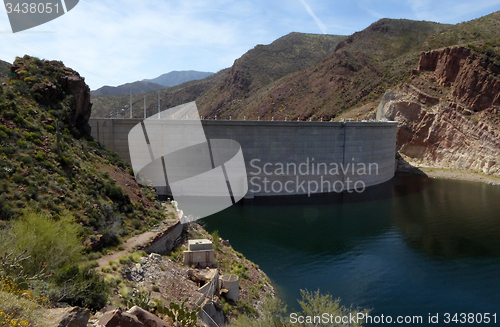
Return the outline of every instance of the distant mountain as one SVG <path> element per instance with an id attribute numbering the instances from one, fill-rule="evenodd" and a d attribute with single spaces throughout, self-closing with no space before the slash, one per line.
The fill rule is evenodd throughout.
<path id="1" fill-rule="evenodd" d="M 209 98 L 214 101 L 218 98 L 223 96 L 229 103 L 232 97 L 245 97 L 247 91 L 252 93 L 289 74 L 309 68 L 317 64 L 334 51 L 338 43 L 345 39 L 345 36 L 307 34 L 301 33 L 291 33 L 267 45 L 258 45 L 239 58 L 232 67 L 221 71 L 201 80 L 195 80 L 173 87 L 162 90 L 160 94 L 163 109 L 187 102 L 197 100 L 206 93 Z M 129 99 L 125 96 L 112 97 L 106 96 L 96 96 L 92 98 L 93 106 L 92 117 L 110 117 L 123 108 L 128 108 Z M 156 99 L 147 105 L 149 111 L 157 110 L 156 95 L 150 93 L 149 97 Z M 142 98 L 133 99 L 133 108 L 142 107 Z M 137 111 L 137 117 L 141 116 L 142 112 Z"/>
<path id="2" fill-rule="evenodd" d="M 92 96 L 103 95 L 122 95 L 131 93 L 134 94 L 143 93 L 147 92 L 154 91 L 165 88 L 165 86 L 154 83 L 141 81 L 136 81 L 136 82 L 124 84 L 116 87 L 108 86 L 104 86 L 98 89 L 90 92 Z"/>
<path id="3" fill-rule="evenodd" d="M 113 87 L 111 86 L 104 86 L 91 92 L 91 96 L 109 95 L 107 96 L 118 95 L 128 95 L 129 93 L 136 94 L 155 91 L 169 87 L 176 86 L 190 81 L 203 79 L 214 74 L 209 72 L 200 72 L 190 70 L 192 71 L 173 71 L 162 75 L 153 79 L 146 79 Z"/>
<path id="4" fill-rule="evenodd" d="M 141 82 L 149 82 L 158 84 L 166 87 L 170 87 L 182 84 L 190 81 L 203 79 L 213 74 L 212 72 L 202 72 L 190 70 L 188 71 L 173 71 L 162 75 L 156 78 L 152 79 L 145 79 Z"/>

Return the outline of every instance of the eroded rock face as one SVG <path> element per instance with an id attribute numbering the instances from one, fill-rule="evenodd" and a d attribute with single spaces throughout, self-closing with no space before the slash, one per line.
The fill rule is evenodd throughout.
<path id="1" fill-rule="evenodd" d="M 385 117 L 400 123 L 397 138 L 397 148 L 400 153 L 430 165 L 469 170 L 482 171 L 489 174 L 500 174 L 500 143 L 496 129 L 483 122 L 474 123 L 456 110 L 450 107 L 445 103 L 441 103 L 430 109 L 420 102 L 414 94 L 400 91 L 392 95 L 393 99 L 381 104 Z"/>
<path id="2" fill-rule="evenodd" d="M 66 67 L 63 70 L 65 74 L 58 76 L 58 80 L 63 90 L 67 93 L 73 95 L 75 101 L 70 118 L 70 124 L 75 127 L 83 130 L 87 129 L 88 124 L 91 114 L 90 90 L 89 86 L 85 83 L 85 79 L 76 72 Z"/>
<path id="3" fill-rule="evenodd" d="M 414 85 L 404 84 L 397 88 L 386 92 L 377 110 L 377 118 L 385 118 L 399 122 L 397 141 L 397 148 L 399 152 L 425 165 L 479 171 L 489 174 L 500 174 L 500 126 L 498 117 L 500 102 L 500 67 L 468 49 L 460 47 L 453 47 L 421 54 L 418 70 L 421 76 L 414 78 Z M 429 95 L 418 87 L 427 88 L 435 94 Z"/>
<path id="4" fill-rule="evenodd" d="M 461 47 L 452 47 L 441 50 L 435 50 L 422 53 L 418 67 L 418 71 L 431 71 L 436 77 L 439 84 L 443 86 L 452 88 L 452 95 L 458 100 L 469 106 L 473 111 L 477 112 L 493 106 L 500 106 L 500 79 L 498 75 L 500 72 L 500 67 L 468 49 Z"/>

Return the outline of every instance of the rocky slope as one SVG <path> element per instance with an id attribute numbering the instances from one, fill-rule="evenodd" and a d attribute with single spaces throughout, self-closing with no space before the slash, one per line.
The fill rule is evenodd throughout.
<path id="1" fill-rule="evenodd" d="M 153 298 L 146 297 L 146 303 L 136 302 L 133 291 L 150 291 L 167 304 L 171 301 L 180 302 L 187 299 L 191 308 L 201 282 L 185 274 L 189 270 L 194 274 L 196 269 L 189 269 L 157 254 L 155 263 L 141 260 L 141 253 L 127 253 L 100 275 L 94 268 L 99 265 L 95 260 L 114 250 L 132 250 L 120 243 L 131 236 L 168 227 L 175 215 L 170 204 L 158 202 L 152 188 L 141 188 L 135 181 L 130 167 L 122 162 L 118 156 L 99 147 L 88 134 L 88 120 L 91 112 L 90 91 L 83 77 L 60 62 L 25 56 L 16 60 L 9 70 L 15 75 L 0 87 L 0 240 L 0 325 L 18 326 L 16 320 L 20 325 L 41 326 L 77 325 L 85 326 L 90 314 L 88 310 L 75 307 L 67 310 L 47 310 L 51 307 L 72 305 L 87 308 L 95 312 L 105 306 L 110 295 L 110 286 L 116 290 L 115 305 L 130 309 L 135 304 L 149 305 Z M 241 302 L 225 305 L 226 314 L 232 311 L 255 313 L 266 293 L 273 293 L 272 286 L 263 272 L 224 242 L 217 249 L 221 272 L 241 275 Z M 212 237 L 198 225 L 186 238 L 207 238 Z M 32 269 L 31 261 L 40 260 L 43 252 L 49 252 L 51 256 Z M 21 232 L 14 228 L 29 217 L 31 223 Z M 183 256 L 180 248 L 170 257 L 178 261 Z M 131 291 L 120 299 L 117 291 L 125 288 Z M 223 321 L 222 304 L 219 300 L 219 311 Z M 136 326 L 152 326 L 145 322 Z M 39 220 L 44 227 L 38 226 Z"/>
<path id="2" fill-rule="evenodd" d="M 500 67 L 482 54 L 463 47 L 450 47 L 421 53 L 419 65 L 408 84 L 403 84 L 393 90 L 386 92 L 378 109 L 378 119 L 383 117 L 400 122 L 398 133 L 398 150 L 416 164 L 480 171 L 489 174 L 500 174 L 500 103 L 499 99 L 500 83 Z"/>

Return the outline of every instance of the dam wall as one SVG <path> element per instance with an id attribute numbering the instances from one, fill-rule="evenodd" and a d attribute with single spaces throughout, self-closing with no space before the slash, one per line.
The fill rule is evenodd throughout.
<path id="1" fill-rule="evenodd" d="M 395 165 L 397 122 L 303 122 L 203 120 L 202 123 L 207 139 L 231 139 L 237 141 L 241 146 L 245 161 L 248 179 L 248 197 L 259 196 L 308 194 L 349 191 L 362 191 L 366 187 L 383 183 L 394 177 Z M 93 138 L 107 149 L 116 152 L 124 161 L 131 163 L 128 145 L 128 133 L 135 126 L 141 123 L 142 119 L 90 119 Z M 159 195 L 169 195 L 168 188 L 159 189 Z M 189 120 L 179 121 L 181 125 L 191 124 Z"/>

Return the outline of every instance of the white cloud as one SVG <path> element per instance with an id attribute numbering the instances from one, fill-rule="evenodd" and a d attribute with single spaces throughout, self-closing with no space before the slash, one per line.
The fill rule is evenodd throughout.
<path id="1" fill-rule="evenodd" d="M 469 17 L 473 12 L 477 17 L 498 5 L 498 0 L 478 0 L 473 3 L 463 0 L 444 0 L 443 4 L 424 0 L 401 1 L 397 0 L 359 0 L 352 2 L 336 0 L 305 0 L 286 2 L 275 0 L 152 0 L 145 1 L 128 0 L 80 0 L 79 4 L 64 16 L 28 31 L 11 34 L 6 11 L 0 10 L 0 59 L 13 61 L 14 57 L 29 54 L 43 58 L 60 60 L 81 73 L 93 89 L 105 84 L 116 85 L 146 78 L 152 78 L 172 70 L 183 70 L 192 69 L 206 71 L 216 71 L 231 66 L 235 60 L 257 44 L 267 44 L 292 31 L 314 33 L 319 29 L 323 34 L 329 31 L 341 34 L 349 34 L 366 27 L 376 19 L 383 17 L 395 17 L 433 20 L 444 22 L 460 21 L 476 17 Z M 322 21 L 315 13 L 321 12 Z"/>
<path id="2" fill-rule="evenodd" d="M 308 3 L 304 0 L 300 0 L 300 1 L 303 5 L 305 8 L 307 12 L 314 20 L 318 27 L 322 32 L 323 34 L 327 34 L 327 29 L 325 25 L 316 15 Z"/>

